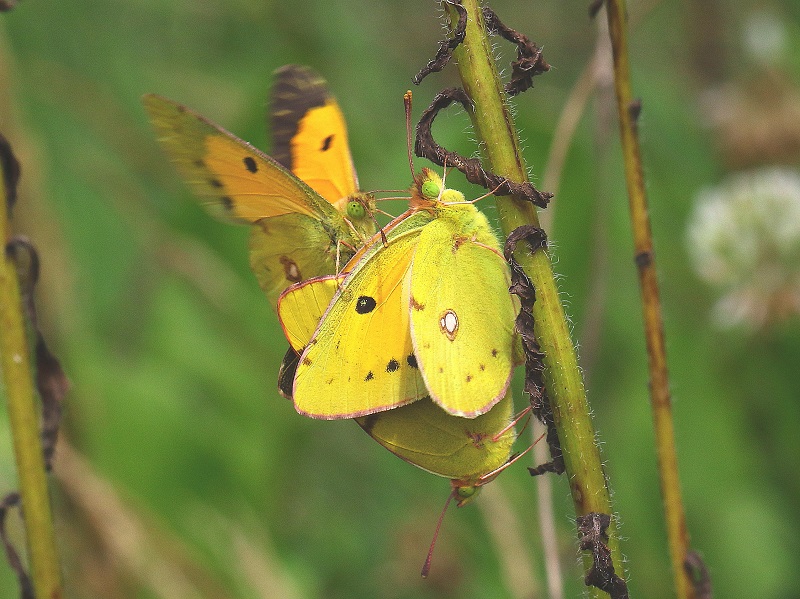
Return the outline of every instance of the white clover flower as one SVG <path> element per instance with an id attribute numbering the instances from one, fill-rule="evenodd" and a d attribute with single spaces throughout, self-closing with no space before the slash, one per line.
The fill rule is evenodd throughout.
<path id="1" fill-rule="evenodd" d="M 772 10 L 760 8 L 749 14 L 745 21 L 743 35 L 746 51 L 760 63 L 767 65 L 777 64 L 785 56 L 788 46 L 788 37 L 786 21 Z"/>
<path id="2" fill-rule="evenodd" d="M 735 174 L 716 187 L 699 192 L 687 232 L 688 247 L 697 272 L 702 278 L 722 291 L 723 295 L 715 308 L 716 322 L 723 326 L 743 324 L 751 328 L 758 328 L 772 321 L 800 312 L 800 172 L 786 168 L 769 168 Z"/>

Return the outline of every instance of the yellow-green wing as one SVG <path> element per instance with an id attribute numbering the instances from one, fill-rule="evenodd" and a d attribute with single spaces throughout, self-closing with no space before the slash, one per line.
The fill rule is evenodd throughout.
<path id="1" fill-rule="evenodd" d="M 328 88 L 327 83 L 318 73 L 308 67 L 297 65 L 286 65 L 275 72 L 270 112 L 272 136 L 272 154 L 275 159 L 333 204 L 358 192 L 358 182 L 349 148 L 346 123 L 338 104 Z"/>
<path id="2" fill-rule="evenodd" d="M 473 419 L 466 419 L 448 414 L 428 398 L 413 403 L 405 406 L 356 419 L 360 426 L 379 443 L 396 455 L 408 462 L 431 473 L 459 481 L 459 486 L 469 486 L 478 483 L 482 477 L 499 468 L 508 461 L 516 437 L 513 427 L 508 427 L 511 421 L 513 408 L 511 393 L 510 393 L 488 412 Z"/>
<path id="3" fill-rule="evenodd" d="M 278 306 L 278 313 L 284 333 L 291 346 L 295 351 L 300 352 L 308 345 L 323 315 L 335 294 L 342 279 L 336 276 L 329 276 L 310 279 L 286 289 L 279 299 Z"/>
<path id="4" fill-rule="evenodd" d="M 424 381 L 432 399 L 450 414 L 471 418 L 484 413 L 504 397 L 510 383 L 515 360 L 515 307 L 508 290 L 510 278 L 507 264 L 497 249 L 498 244 L 490 230 L 484 216 L 470 205 L 443 208 L 438 217 L 423 229 L 416 247 L 411 272 L 404 292 L 408 298 L 413 345 Z"/>
<path id="5" fill-rule="evenodd" d="M 332 275 L 336 272 L 337 262 L 337 245 L 335 239 L 317 220 L 302 214 L 289 214 L 258 221 L 252 226 L 249 242 L 250 265 L 261 287 L 274 307 L 282 291 L 292 284 L 317 276 Z M 348 246 L 338 245 L 339 265 L 345 264 L 353 253 Z"/>
<path id="6" fill-rule="evenodd" d="M 413 246 L 418 236 L 418 231 L 411 231 L 392 240 L 368 257 L 345 279 L 322 319 L 310 343 L 302 354 L 295 378 L 293 400 L 299 413 L 313 417 L 326 419 L 351 418 L 399 406 L 421 398 L 427 394 L 417 367 L 409 332 L 408 311 L 401 305 L 403 281 L 409 269 Z"/>
<path id="7" fill-rule="evenodd" d="M 306 214 L 346 233 L 345 224 L 340 213 L 324 198 L 269 156 L 183 105 L 151 93 L 142 99 L 161 144 L 178 169 L 197 195 L 208 198 L 222 216 L 235 220 L 250 223 L 266 218 L 288 214 Z"/>
<path id="8" fill-rule="evenodd" d="M 434 474 L 456 480 L 460 488 L 480 484 L 481 478 L 499 468 L 508 461 L 515 438 L 513 427 L 508 427 L 512 416 L 513 404 L 510 393 L 489 412 L 473 419 L 465 419 L 447 414 L 427 397 L 407 405 L 356 419 L 357 423 L 380 444 L 406 461 Z M 292 346 L 282 366 L 286 373 L 293 373 L 297 363 L 298 353 L 310 340 L 318 322 L 337 289 L 337 277 L 322 277 L 294 285 L 282 294 L 278 307 L 284 331 Z M 287 396 L 291 396 L 291 385 L 286 382 L 282 386 Z"/>
<path id="9" fill-rule="evenodd" d="M 161 144 L 187 182 L 191 185 L 196 194 L 209 200 L 208 206 L 217 216 L 254 225 L 250 240 L 251 266 L 260 284 L 274 308 L 280 292 L 292 283 L 314 276 L 336 273 L 338 251 L 340 265 L 346 263 L 361 240 L 350 228 L 337 208 L 274 160 L 186 107 L 156 95 L 147 95 L 143 100 Z M 361 228 L 367 232 L 373 225 L 368 224 Z"/>

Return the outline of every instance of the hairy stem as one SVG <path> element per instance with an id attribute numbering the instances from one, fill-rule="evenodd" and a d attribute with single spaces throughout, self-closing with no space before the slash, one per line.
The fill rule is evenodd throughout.
<path id="1" fill-rule="evenodd" d="M 536 288 L 536 300 L 533 311 L 536 322 L 536 335 L 545 356 L 545 382 L 562 448 L 572 496 L 577 517 L 592 513 L 612 514 L 611 502 L 602 467 L 576 353 L 556 284 L 549 255 L 542 251 L 531 253 L 521 248 L 515 255 Z M 485 33 L 480 5 L 477 0 L 462 0 L 468 14 L 466 39 L 454 52 L 464 87 L 473 103 L 472 122 L 492 171 L 518 182 L 527 181 L 527 175 L 513 121 L 505 103 L 490 43 Z M 500 222 L 505 234 L 523 224 L 538 224 L 538 217 L 534 206 L 511 197 L 497 199 Z M 615 572 L 623 577 L 623 569 L 615 523 L 613 517 L 608 531 Z M 592 564 L 591 556 L 584 554 L 584 563 L 587 573 Z M 599 589 L 591 588 L 594 597 L 605 596 Z"/>
<path id="2" fill-rule="evenodd" d="M 653 250 L 653 244 L 636 122 L 640 106 L 632 97 L 630 78 L 624 0 L 607 0 L 606 8 L 613 53 L 614 73 L 625 172 L 635 247 L 635 262 L 638 268 L 642 300 L 646 343 L 649 361 L 650 388 L 661 486 L 676 593 L 679 599 L 694 598 L 694 591 L 685 565 L 689 544 L 689 540 L 681 494 L 673 427 L 663 324 Z"/>
<path id="3" fill-rule="evenodd" d="M 2 379 L 4 383 L 16 462 L 31 574 L 35 593 L 38 599 L 57 599 L 62 596 L 59 563 L 54 534 L 43 452 L 39 431 L 39 419 L 20 291 L 15 265 L 3 250 L 0 259 L 0 357 L 2 361 Z M 7 199 L 8 189 L 0 183 L 0 238 L 4 249 L 9 238 Z M 4 181 L 4 162 L 0 159 L 0 181 Z"/>

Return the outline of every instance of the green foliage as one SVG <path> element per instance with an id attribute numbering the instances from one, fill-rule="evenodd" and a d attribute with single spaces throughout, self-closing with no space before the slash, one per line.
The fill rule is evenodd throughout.
<path id="1" fill-rule="evenodd" d="M 275 316 L 248 269 L 245 229 L 217 223 L 200 209 L 157 146 L 139 100 L 150 91 L 181 101 L 267 151 L 264 103 L 273 69 L 290 62 L 310 64 L 327 78 L 348 120 L 354 157 L 364 190 L 409 187 L 402 96 L 414 74 L 434 53 L 441 31 L 435 2 L 306 2 L 301 13 L 290 3 L 156 1 L 55 3 L 26 0 L 0 18 L 0 126 L 23 164 L 23 186 L 14 226 L 35 240 L 43 263 L 38 297 L 45 334 L 74 385 L 66 406 L 65 435 L 149 527 L 151 541 L 172 561 L 203 573 L 188 577 L 207 592 L 219 584 L 235 597 L 255 597 L 271 575 L 302 597 L 410 597 L 508 596 L 486 526 L 475 504 L 448 514 L 429 581 L 417 578 L 448 484 L 396 459 L 349 422 L 318 422 L 300 417 L 276 392 L 277 369 L 286 346 Z M 779 322 L 757 334 L 712 328 L 713 291 L 695 277 L 683 240 L 695 192 L 718 182 L 727 168 L 700 116 L 698 99 L 703 88 L 680 6 L 661 2 L 646 16 L 631 2 L 633 85 L 644 104 L 641 132 L 664 306 L 681 475 L 692 544 L 707 560 L 718 597 L 789 597 L 800 592 L 794 540 L 800 532 L 797 442 L 800 346 L 797 319 Z M 553 210 L 556 269 L 582 351 L 592 406 L 621 521 L 622 548 L 630 563 L 632 596 L 672 597 L 654 454 L 637 285 L 616 132 L 595 147 L 594 108 L 590 105 L 573 142 Z M 593 51 L 595 31 L 582 3 L 494 1 L 501 19 L 538 41 L 554 69 L 514 103 L 528 162 L 540 183 L 556 121 L 572 86 Z M 71 549 L 90 551 L 92 528 L 66 492 L 57 494 L 56 515 L 70 597 L 153 597 L 162 596 L 125 568 L 104 587 L 88 586 L 92 571 Z M 538 554 L 531 480 L 517 465 L 493 482 L 507 491 L 533 556 Z M 566 480 L 554 481 L 569 597 L 580 594 Z M 745 17 L 725 20 L 723 42 L 732 81 L 746 80 L 755 71 L 735 44 Z M 800 82 L 800 61 L 793 1 L 774 3 L 790 34 L 783 68 L 795 86 Z M 435 124 L 442 141 L 471 154 L 464 114 L 444 114 Z M 5 417 L 0 418 L 0 494 L 16 487 Z M 417 115 L 440 88 L 456 84 L 455 72 L 444 72 L 414 90 Z M 0 597 L 17 593 L 8 568 L 0 564 Z M 720 14 L 748 14 L 750 3 L 723 2 Z M 599 307 L 601 320 L 594 334 L 586 324 Z M 453 174 L 469 197 L 481 195 Z M 513 50 L 498 44 L 507 62 Z"/>

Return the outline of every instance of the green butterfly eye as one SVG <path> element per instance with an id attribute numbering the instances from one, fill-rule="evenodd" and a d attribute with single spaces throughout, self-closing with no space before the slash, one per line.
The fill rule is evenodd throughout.
<path id="1" fill-rule="evenodd" d="M 458 506 L 461 507 L 466 504 L 472 501 L 476 497 L 480 490 L 480 487 L 476 486 L 459 486 L 456 490 L 456 496 L 455 498 Z"/>
<path id="2" fill-rule="evenodd" d="M 426 180 L 422 185 L 421 191 L 423 196 L 428 199 L 433 199 L 438 198 L 440 191 L 440 186 L 435 182 L 430 180 Z"/>
<path id="3" fill-rule="evenodd" d="M 440 200 L 444 203 L 460 203 L 465 201 L 464 195 L 459 191 L 452 189 L 445 189 Z"/>
<path id="4" fill-rule="evenodd" d="M 478 487 L 472 486 L 462 486 L 457 488 L 457 493 L 459 498 L 464 499 L 472 498 L 476 493 L 478 491 Z"/>
<path id="5" fill-rule="evenodd" d="M 362 219 L 366 214 L 366 210 L 364 205 L 360 202 L 356 200 L 352 200 L 348 202 L 346 211 L 349 218 L 354 219 Z"/>

